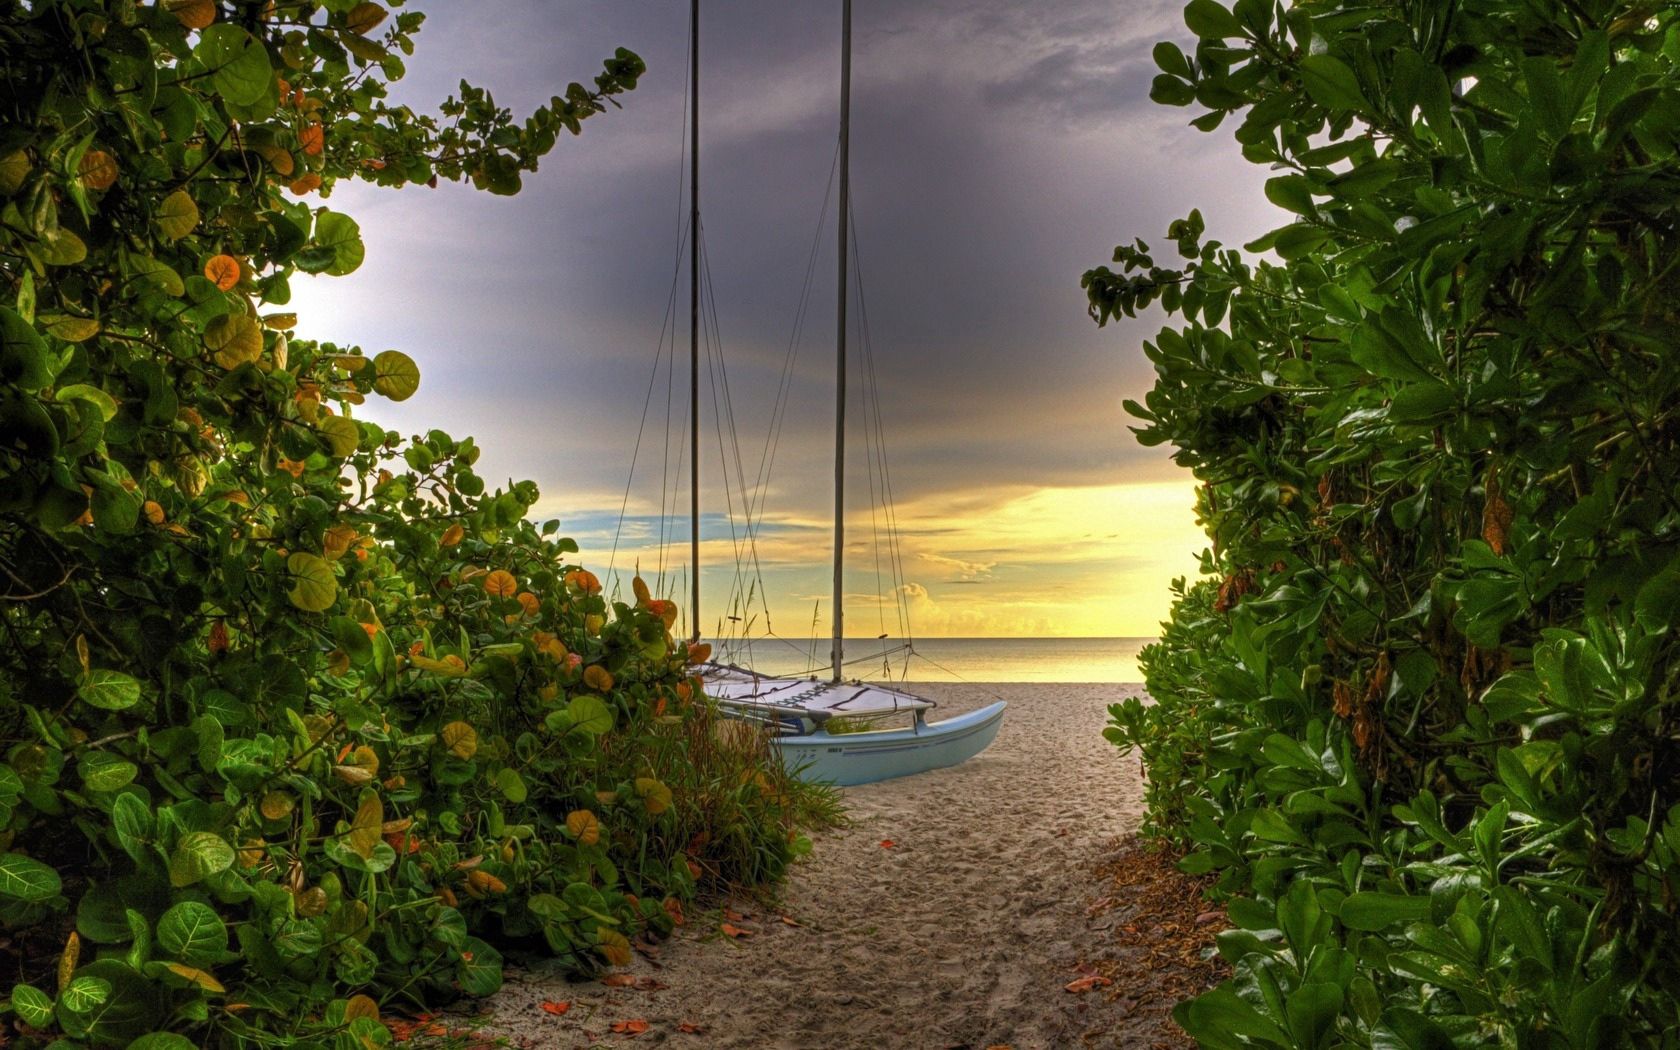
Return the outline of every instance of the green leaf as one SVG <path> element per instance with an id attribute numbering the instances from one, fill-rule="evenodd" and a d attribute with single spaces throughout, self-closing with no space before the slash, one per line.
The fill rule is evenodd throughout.
<path id="1" fill-rule="evenodd" d="M 84 674 L 78 688 L 78 696 L 85 702 L 94 707 L 115 711 L 124 710 L 137 704 L 141 698 L 141 687 L 139 682 L 128 674 L 108 669 L 92 669 Z"/>
<path id="2" fill-rule="evenodd" d="M 275 89 L 275 78 L 265 47 L 245 29 L 224 21 L 201 30 L 200 41 L 192 52 L 194 58 L 211 72 L 211 83 L 215 90 L 228 101 L 241 106 L 253 106 Z"/>
<path id="3" fill-rule="evenodd" d="M 1184 20 L 1187 27 L 1199 37 L 1206 39 L 1223 39 L 1244 36 L 1242 25 L 1227 8 L 1216 0 L 1191 0 L 1184 10 Z"/>
<path id="4" fill-rule="evenodd" d="M 34 859 L 15 853 L 0 854 L 0 896 L 30 903 L 43 903 L 58 896 L 62 888 L 62 882 L 56 870 Z"/>
<path id="5" fill-rule="evenodd" d="M 119 844 L 136 863 L 143 863 L 153 852 L 148 845 L 154 833 L 154 824 L 151 809 L 139 796 L 132 793 L 124 793 L 114 800 L 112 810 L 112 825 Z"/>
<path id="6" fill-rule="evenodd" d="M 360 442 L 360 431 L 356 422 L 341 415 L 322 418 L 317 426 L 318 432 L 323 436 L 333 457 L 343 459 L 355 454 Z"/>
<path id="7" fill-rule="evenodd" d="M 374 391 L 394 401 L 404 401 L 415 393 L 420 383 L 420 373 L 417 365 L 408 355 L 396 350 L 387 350 L 379 353 L 373 358 L 374 374 Z"/>
<path id="8" fill-rule="evenodd" d="M 0 380 L 26 391 L 34 391 L 49 385 L 55 376 L 49 361 L 46 343 L 37 330 L 17 312 L 7 307 L 0 307 Z"/>
<path id="9" fill-rule="evenodd" d="M 231 868 L 237 858 L 234 849 L 218 835 L 212 832 L 196 831 L 183 835 L 170 858 L 169 865 L 170 883 L 178 888 L 192 885 L 209 876 Z"/>
<path id="10" fill-rule="evenodd" d="M 1343 924 L 1351 929 L 1376 932 L 1385 929 L 1397 923 L 1427 920 L 1430 914 L 1430 902 L 1427 897 L 1379 892 L 1356 892 L 1342 900 L 1339 918 Z"/>
<path id="11" fill-rule="evenodd" d="M 53 1000 L 43 992 L 27 984 L 18 984 L 13 987 L 11 994 L 11 1005 L 24 1022 L 35 1028 L 44 1028 L 51 1024 L 53 1019 Z"/>
<path id="12" fill-rule="evenodd" d="M 138 773 L 138 767 L 132 762 L 112 753 L 96 751 L 84 754 L 78 762 L 78 773 L 88 790 L 104 792 L 116 791 L 133 781 Z"/>
<path id="13" fill-rule="evenodd" d="M 104 421 L 109 422 L 118 413 L 118 406 L 115 400 L 103 390 L 89 384 L 70 384 L 57 389 L 55 393 L 56 400 L 63 402 L 78 400 L 94 404 Z"/>
<path id="14" fill-rule="evenodd" d="M 496 774 L 496 781 L 498 788 L 506 799 L 516 804 L 525 802 L 528 796 L 528 789 L 519 773 L 515 769 L 504 767 Z"/>
<path id="15" fill-rule="evenodd" d="M 317 215 L 314 234 L 310 244 L 296 255 L 298 268 L 307 273 L 322 273 L 333 276 L 343 276 L 355 271 L 364 260 L 365 250 L 357 223 L 348 216 L 323 209 Z"/>
<path id="16" fill-rule="evenodd" d="M 158 921 L 156 937 L 159 948 L 188 965 L 205 968 L 223 960 L 228 948 L 229 938 L 226 926 L 214 910 L 201 902 L 185 901 L 169 909 Z"/>
<path id="17" fill-rule="evenodd" d="M 287 596 L 297 608 L 310 612 L 320 612 L 332 607 L 336 601 L 338 590 L 338 582 L 331 563 L 316 555 L 306 552 L 295 552 L 288 558 L 287 567 L 294 583 Z"/>
<path id="18" fill-rule="evenodd" d="M 58 1002 L 59 1007 L 78 1014 L 86 1014 L 109 999 L 112 989 L 111 983 L 99 977 L 89 976 L 81 976 L 75 978 L 61 991 Z"/>
<path id="19" fill-rule="evenodd" d="M 462 991 L 469 995 L 480 997 L 488 996 L 499 990 L 502 984 L 502 958 L 495 948 L 473 936 L 467 940 L 465 949 L 457 965 L 456 975 Z"/>
<path id="20" fill-rule="evenodd" d="M 188 236 L 194 229 L 199 221 L 200 215 L 198 207 L 192 196 L 183 189 L 177 189 L 164 199 L 154 216 L 154 220 L 160 232 L 166 240 L 173 242 Z"/>
<path id="21" fill-rule="evenodd" d="M 568 704 L 567 710 L 572 720 L 573 727 L 591 735 L 600 735 L 608 732 L 613 728 L 614 720 L 612 712 L 600 698 L 592 695 L 584 694 L 572 698 Z"/>
<path id="22" fill-rule="evenodd" d="M 1329 109 L 1340 110 L 1368 111 L 1370 107 L 1351 68 L 1335 57 L 1327 54 L 1317 54 L 1302 57 L 1299 68 L 1306 90 L 1315 102 Z"/>

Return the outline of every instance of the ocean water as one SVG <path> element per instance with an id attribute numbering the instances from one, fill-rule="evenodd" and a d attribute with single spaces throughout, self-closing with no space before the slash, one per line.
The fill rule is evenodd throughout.
<path id="1" fill-rule="evenodd" d="M 1114 683 L 1143 681 L 1136 660 L 1140 650 L 1155 640 L 1147 638 L 916 638 L 909 660 L 902 651 L 881 654 L 902 644 L 898 640 L 848 639 L 845 645 L 847 675 L 875 681 L 1022 683 Z M 719 656 L 771 675 L 827 674 L 830 641 L 794 642 L 779 639 L 765 639 L 721 652 Z"/>

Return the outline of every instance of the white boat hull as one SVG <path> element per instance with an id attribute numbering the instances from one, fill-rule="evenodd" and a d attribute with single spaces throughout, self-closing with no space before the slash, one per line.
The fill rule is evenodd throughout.
<path id="1" fill-rule="evenodd" d="M 802 780 L 848 786 L 885 780 L 958 764 L 980 753 L 993 742 L 1000 727 L 1006 703 L 1001 700 L 982 709 L 935 723 L 922 723 L 910 728 L 831 735 L 825 732 L 772 738 L 771 745 L 779 754 L 784 765 Z"/>

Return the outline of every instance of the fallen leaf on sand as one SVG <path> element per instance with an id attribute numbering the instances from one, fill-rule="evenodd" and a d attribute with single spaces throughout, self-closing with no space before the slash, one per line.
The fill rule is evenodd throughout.
<path id="1" fill-rule="evenodd" d="M 1109 978 L 1097 975 L 1093 975 L 1074 980 L 1065 986 L 1066 991 L 1072 993 L 1081 993 L 1089 991 L 1095 987 L 1112 985 L 1112 981 Z"/>
<path id="2" fill-rule="evenodd" d="M 720 923 L 720 931 L 731 938 L 742 938 L 752 936 L 753 931 L 736 926 L 729 922 Z"/>
<path id="3" fill-rule="evenodd" d="M 611 1022 L 611 1031 L 616 1034 L 624 1034 L 636 1036 L 649 1031 L 650 1025 L 646 1020 L 638 1019 Z"/>
<path id="4" fill-rule="evenodd" d="M 895 847 L 896 845 L 895 841 L 890 839 L 885 839 L 880 841 L 880 847 L 884 849 L 890 849 Z"/>
<path id="5" fill-rule="evenodd" d="M 652 991 L 662 989 L 667 986 L 652 976 L 639 976 L 626 973 L 614 973 L 602 978 L 601 983 L 608 987 L 631 988 L 646 991 Z"/>
<path id="6" fill-rule="evenodd" d="M 680 1022 L 677 1027 L 677 1031 L 686 1034 L 703 1034 L 706 1030 L 704 1026 L 693 1022 Z"/>
<path id="7" fill-rule="evenodd" d="M 780 920 L 783 924 L 792 927 L 802 927 L 803 924 L 786 915 L 780 915 Z"/>
<path id="8" fill-rule="evenodd" d="M 725 919 L 731 922 L 742 922 L 750 916 L 726 907 L 723 911 Z"/>
<path id="9" fill-rule="evenodd" d="M 541 1009 L 545 1012 L 555 1016 L 561 1016 L 568 1012 L 572 1004 L 568 1001 L 543 1001 L 539 1004 Z"/>

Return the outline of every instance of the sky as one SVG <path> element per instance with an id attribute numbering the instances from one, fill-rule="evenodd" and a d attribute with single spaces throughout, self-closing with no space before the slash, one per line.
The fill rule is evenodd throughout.
<path id="1" fill-rule="evenodd" d="M 1120 402 L 1147 392 L 1153 373 L 1140 348 L 1166 321 L 1159 313 L 1100 329 L 1087 317 L 1079 275 L 1137 236 L 1165 251 L 1167 223 L 1199 206 L 1213 238 L 1241 244 L 1282 221 L 1260 193 L 1267 172 L 1243 162 L 1227 127 L 1206 135 L 1185 125 L 1195 113 L 1148 102 L 1155 41 L 1190 43 L 1177 0 L 855 0 L 852 117 L 853 223 L 861 288 L 851 358 L 845 611 L 848 636 L 901 635 L 901 610 L 918 636 L 1152 636 L 1170 608 L 1169 580 L 1193 572 L 1205 541 L 1193 522 L 1193 481 L 1161 450 L 1137 445 Z M 354 275 L 293 282 L 302 335 L 412 355 L 423 371 L 421 390 L 403 405 L 367 404 L 364 415 L 408 435 L 440 427 L 485 449 L 476 469 L 491 483 L 531 478 L 544 494 L 535 511 L 579 542 L 586 567 L 635 572 L 687 608 L 687 586 L 687 272 L 678 268 L 685 193 L 688 4 L 682 0 L 485 0 L 476 4 L 410 2 L 429 16 L 395 97 L 430 111 L 465 77 L 520 117 L 575 79 L 588 83 L 618 45 L 637 51 L 649 68 L 636 90 L 559 143 L 513 199 L 462 188 L 341 186 L 327 203 L 359 220 L 368 256 Z M 829 631 L 832 544 L 835 282 L 834 201 L 823 216 L 838 138 L 840 5 L 836 0 L 734 0 L 701 4 L 701 226 L 714 313 L 702 386 L 702 628 L 713 635 L 744 585 L 761 597 L 742 618 L 797 640 Z M 890 480 L 898 551 L 877 540 L 888 517 L 866 435 L 878 415 Z M 785 367 L 789 389 L 768 482 L 757 484 Z M 745 492 L 758 510 L 753 551 L 743 555 Z M 800 338 L 793 335 L 816 244 Z M 679 372 L 668 373 L 674 320 Z"/>

